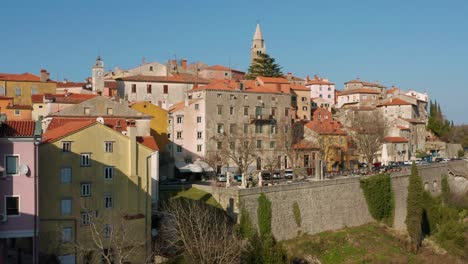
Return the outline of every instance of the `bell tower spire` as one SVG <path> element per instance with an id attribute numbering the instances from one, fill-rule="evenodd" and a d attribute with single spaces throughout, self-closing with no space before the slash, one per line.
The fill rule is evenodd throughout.
<path id="1" fill-rule="evenodd" d="M 266 49 L 264 41 L 263 36 L 261 29 L 260 24 L 257 24 L 255 32 L 253 38 L 251 49 L 251 64 L 259 55 L 260 54 L 264 54 L 266 53 Z"/>

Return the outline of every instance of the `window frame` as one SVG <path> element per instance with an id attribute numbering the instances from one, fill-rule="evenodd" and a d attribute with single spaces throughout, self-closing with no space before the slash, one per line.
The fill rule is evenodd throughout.
<path id="1" fill-rule="evenodd" d="M 60 201 L 60 215 L 71 215 L 73 213 L 73 209 L 72 200 L 71 198 L 62 198 Z M 63 205 L 65 205 L 62 203 L 67 201 L 69 201 L 69 206 L 70 204 L 69 211 L 70 212 L 64 212 L 63 207 L 64 209 Z"/>
<path id="2" fill-rule="evenodd" d="M 112 181 L 114 176 L 114 168 L 116 167 L 110 166 L 105 166 L 104 169 L 104 180 L 108 181 Z M 110 176 L 109 178 L 108 171 L 110 171 Z"/>
<path id="3" fill-rule="evenodd" d="M 72 183 L 72 168 L 70 167 L 61 167 L 60 170 L 60 183 L 63 184 L 68 184 Z M 69 181 L 64 181 L 64 176 L 63 171 L 68 169 L 70 173 L 69 174 Z"/>
<path id="4" fill-rule="evenodd" d="M 72 242 L 73 236 L 73 231 L 72 227 L 62 227 L 62 228 L 61 232 L 62 230 L 61 242 L 64 243 L 68 243 Z M 66 235 L 65 230 L 69 230 L 69 237 L 64 236 Z M 66 238 L 68 239 L 65 239 Z"/>
<path id="5" fill-rule="evenodd" d="M 21 199 L 20 195 L 4 195 L 4 214 L 8 216 L 6 217 L 20 217 L 21 215 Z M 17 214 L 8 214 L 7 199 L 10 198 L 17 198 Z"/>
<path id="6" fill-rule="evenodd" d="M 91 183 L 85 182 L 87 183 L 80 183 L 80 197 L 91 197 Z M 87 191 L 85 190 L 87 189 Z M 87 185 L 87 188 L 86 187 Z"/>
<path id="7" fill-rule="evenodd" d="M 110 209 L 114 208 L 114 206 L 113 195 L 111 194 L 107 194 L 105 195 L 104 196 L 104 208 L 106 209 Z M 110 201 L 110 206 L 108 206 L 108 201 Z M 110 200 L 107 199 L 110 198 Z"/>
<path id="8" fill-rule="evenodd" d="M 6 176 L 18 176 L 20 175 L 19 171 L 19 167 L 21 163 L 21 159 L 19 154 L 5 154 L 4 157 L 4 167 Z M 9 173 L 8 168 L 8 161 L 6 160 L 11 157 L 16 157 L 17 159 L 16 169 L 15 173 Z"/>
<path id="9" fill-rule="evenodd" d="M 88 152 L 83 152 L 85 153 L 80 153 L 80 167 L 91 167 L 91 157 L 92 153 Z M 83 159 L 86 154 L 87 156 L 87 162 L 86 165 L 83 161 Z"/>
<path id="10" fill-rule="evenodd" d="M 113 151 L 114 141 L 104 141 L 104 152 L 107 153 L 113 153 Z M 108 144 L 110 144 L 110 148 L 108 148 Z"/>
<path id="11" fill-rule="evenodd" d="M 71 152 L 72 142 L 73 141 L 61 141 L 62 145 L 61 152 L 63 153 L 67 153 Z M 65 148 L 65 146 L 67 143 L 69 147 L 67 148 L 69 149 Z"/>

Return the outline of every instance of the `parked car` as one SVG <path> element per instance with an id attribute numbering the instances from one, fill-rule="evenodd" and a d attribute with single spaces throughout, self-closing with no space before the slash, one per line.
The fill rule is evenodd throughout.
<path id="1" fill-rule="evenodd" d="M 226 182 L 227 180 L 227 179 L 226 175 L 218 175 L 217 180 L 219 182 Z"/>
<path id="2" fill-rule="evenodd" d="M 262 178 L 262 180 L 270 180 L 271 178 L 271 173 L 267 172 L 262 172 L 261 176 Z"/>
<path id="3" fill-rule="evenodd" d="M 161 182 L 162 185 L 170 185 L 182 183 L 181 182 L 179 179 L 167 179 Z"/>
<path id="4" fill-rule="evenodd" d="M 240 174 L 236 175 L 234 175 L 233 178 L 236 182 L 242 182 L 242 175 Z"/>
<path id="5" fill-rule="evenodd" d="M 280 179 L 281 177 L 281 176 L 280 172 L 273 172 L 273 179 Z"/>
<path id="6" fill-rule="evenodd" d="M 284 178 L 287 179 L 293 179 L 294 177 L 293 169 L 285 169 L 284 174 Z"/>

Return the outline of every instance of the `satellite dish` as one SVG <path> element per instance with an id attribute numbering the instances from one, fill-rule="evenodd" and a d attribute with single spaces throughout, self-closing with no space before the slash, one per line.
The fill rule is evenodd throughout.
<path id="1" fill-rule="evenodd" d="M 98 117 L 97 116 L 96 121 L 102 124 L 104 124 L 104 119 L 102 117 Z"/>
<path id="2" fill-rule="evenodd" d="M 25 164 L 20 164 L 19 168 L 18 169 L 18 170 L 21 176 L 22 175 L 27 175 L 29 171 L 29 167 Z"/>

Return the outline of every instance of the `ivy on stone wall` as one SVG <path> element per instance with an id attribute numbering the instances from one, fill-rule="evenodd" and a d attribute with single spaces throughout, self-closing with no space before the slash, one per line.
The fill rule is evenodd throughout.
<path id="1" fill-rule="evenodd" d="M 375 220 L 380 221 L 385 223 L 390 226 L 393 224 L 394 204 L 394 195 L 391 186 L 391 182 L 390 175 L 386 174 L 381 174 L 373 176 L 360 180 L 360 185 L 364 193 L 368 207 L 370 213 Z"/>
<path id="2" fill-rule="evenodd" d="M 297 227 L 301 227 L 301 221 L 302 221 L 301 217 L 301 213 L 300 208 L 297 202 L 298 201 L 294 201 L 292 209 L 293 209 L 293 213 L 294 217 Z"/>
<path id="3" fill-rule="evenodd" d="M 264 237 L 268 235 L 271 235 L 271 224 L 272 214 L 271 203 L 263 192 L 261 194 L 258 199 L 258 205 L 257 212 L 258 220 L 259 232 L 261 237 Z"/>
<path id="4" fill-rule="evenodd" d="M 423 210 L 422 206 L 423 202 L 423 187 L 421 178 L 420 178 L 416 164 L 413 162 L 411 169 L 411 174 L 409 178 L 408 192 L 407 203 L 407 210 L 406 223 L 408 234 L 409 234 L 413 251 L 417 252 L 421 244 L 423 234 L 422 232 L 422 228 Z"/>

